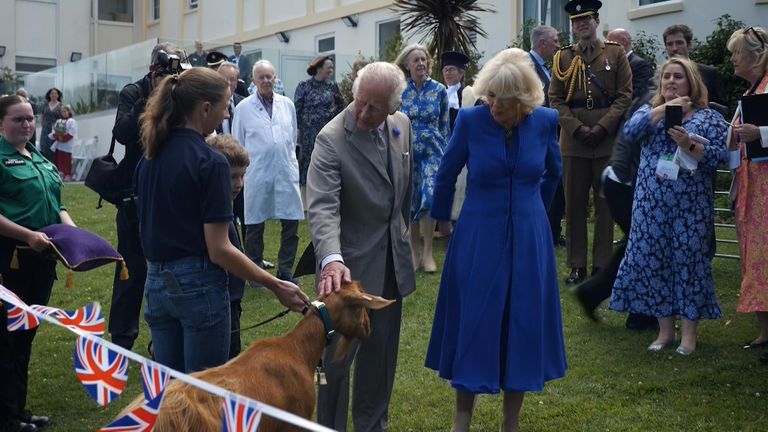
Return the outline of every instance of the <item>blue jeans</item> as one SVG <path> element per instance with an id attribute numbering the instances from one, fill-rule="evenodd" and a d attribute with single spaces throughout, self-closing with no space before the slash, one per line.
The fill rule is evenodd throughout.
<path id="1" fill-rule="evenodd" d="M 151 330 L 155 359 L 160 363 L 177 370 L 189 373 L 220 365 L 228 360 L 230 334 L 230 302 L 227 288 L 228 278 L 224 270 L 210 261 L 207 257 L 189 257 L 171 261 L 150 263 L 145 284 L 145 293 L 146 302 L 144 316 Z"/>

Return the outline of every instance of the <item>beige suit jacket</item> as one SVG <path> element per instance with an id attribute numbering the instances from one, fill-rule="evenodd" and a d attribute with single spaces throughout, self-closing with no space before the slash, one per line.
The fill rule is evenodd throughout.
<path id="1" fill-rule="evenodd" d="M 353 102 L 323 128 L 317 136 L 307 176 L 306 196 L 309 227 L 318 263 L 331 254 L 341 254 L 353 280 L 360 280 L 366 292 L 375 295 L 382 295 L 384 288 L 388 246 L 391 246 L 394 268 L 394 279 L 400 296 L 406 296 L 415 290 L 415 279 L 410 246 L 410 218 L 412 186 L 412 133 L 409 119 L 401 111 L 388 116 L 384 125 L 388 136 L 388 152 L 391 163 L 391 175 L 370 133 L 356 128 Z"/>

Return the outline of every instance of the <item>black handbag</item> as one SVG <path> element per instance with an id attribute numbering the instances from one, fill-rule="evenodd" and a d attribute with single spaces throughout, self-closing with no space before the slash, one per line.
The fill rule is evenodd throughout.
<path id="1" fill-rule="evenodd" d="M 100 197 L 99 203 L 97 208 L 101 208 L 102 199 L 114 205 L 120 204 L 124 196 L 124 192 L 121 179 L 118 170 L 118 164 L 113 156 L 115 145 L 115 138 L 113 135 L 109 150 L 106 155 L 94 159 L 85 179 L 85 186 L 96 192 Z"/>

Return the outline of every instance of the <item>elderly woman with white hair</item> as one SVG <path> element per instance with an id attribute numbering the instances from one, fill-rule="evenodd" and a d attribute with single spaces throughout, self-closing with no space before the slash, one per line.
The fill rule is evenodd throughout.
<path id="1" fill-rule="evenodd" d="M 395 62 L 407 76 L 407 86 L 402 95 L 402 104 L 400 110 L 410 118 L 413 134 L 413 189 L 411 211 L 412 218 L 411 233 L 412 257 L 415 270 L 421 266 L 426 273 L 433 273 L 438 270 L 431 250 L 436 222 L 429 216 L 429 210 L 432 204 L 435 175 L 444 152 L 447 138 L 450 134 L 448 96 L 444 85 L 430 78 L 433 60 L 423 45 L 411 44 L 402 50 Z M 422 255 L 419 254 L 420 233 L 424 238 Z"/>
<path id="2" fill-rule="evenodd" d="M 751 349 L 768 347 L 768 255 L 768 174 L 768 163 L 751 160 L 746 157 L 746 146 L 760 143 L 761 147 L 768 147 L 768 127 L 756 125 L 743 121 L 743 113 L 740 105 L 732 122 L 733 126 L 728 132 L 727 141 L 734 158 L 732 165 L 735 169 L 731 196 L 736 210 L 736 223 L 740 249 L 742 278 L 741 289 L 737 311 L 741 313 L 756 313 L 760 334 L 753 340 L 744 344 L 744 349 Z M 762 27 L 756 26 L 734 32 L 727 43 L 735 75 L 749 82 L 749 88 L 744 96 L 768 93 L 768 32 Z M 768 354 L 764 354 L 761 359 L 764 363 L 768 363 Z"/>
<path id="3" fill-rule="evenodd" d="M 561 174 L 561 160 L 557 137 L 558 112 L 541 106 L 544 95 L 528 53 L 511 47 L 499 53 L 484 66 L 475 82 L 474 91 L 487 99 L 489 104 L 461 110 L 436 177 L 431 215 L 438 221 L 449 220 L 456 176 L 466 164 L 468 170 L 466 198 L 455 227 L 446 257 L 425 366 L 438 371 L 440 377 L 449 380 L 456 391 L 456 409 L 452 431 L 468 431 L 476 393 L 504 393 L 504 431 L 519 431 L 519 414 L 525 392 L 543 390 L 544 382 L 565 376 L 566 365 L 554 248 L 546 213 Z"/>

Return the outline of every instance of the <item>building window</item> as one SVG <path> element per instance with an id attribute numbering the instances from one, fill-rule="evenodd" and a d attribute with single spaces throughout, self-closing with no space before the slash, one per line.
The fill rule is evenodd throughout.
<path id="1" fill-rule="evenodd" d="M 320 53 L 334 52 L 335 48 L 335 36 L 328 37 L 322 37 L 317 40 L 317 51 Z"/>
<path id="2" fill-rule="evenodd" d="M 152 20 L 156 21 L 160 19 L 160 0 L 151 0 L 151 16 Z"/>
<path id="3" fill-rule="evenodd" d="M 57 63 L 56 59 L 24 56 L 16 56 L 16 63 L 15 68 L 16 72 L 21 74 L 39 72 L 56 67 Z"/>
<path id="4" fill-rule="evenodd" d="M 392 21 L 383 22 L 378 24 L 378 54 L 379 58 L 384 58 L 389 44 L 400 32 L 400 20 L 394 20 Z"/>
<path id="5" fill-rule="evenodd" d="M 560 32 L 570 32 L 571 27 L 569 15 L 565 12 L 564 7 L 568 0 L 524 0 L 522 13 L 524 18 L 524 22 L 532 20 L 534 26 L 541 24 L 549 25 L 555 28 Z"/>
<path id="6" fill-rule="evenodd" d="M 198 0 L 188 0 L 188 9 L 190 10 L 194 10 L 198 8 Z"/>
<path id="7" fill-rule="evenodd" d="M 653 4 L 658 3 L 662 3 L 670 0 L 639 0 L 639 5 L 641 6 Z"/>
<path id="8" fill-rule="evenodd" d="M 125 22 L 129 23 L 133 22 L 133 0 L 98 0 L 98 19 L 108 21 Z"/>

